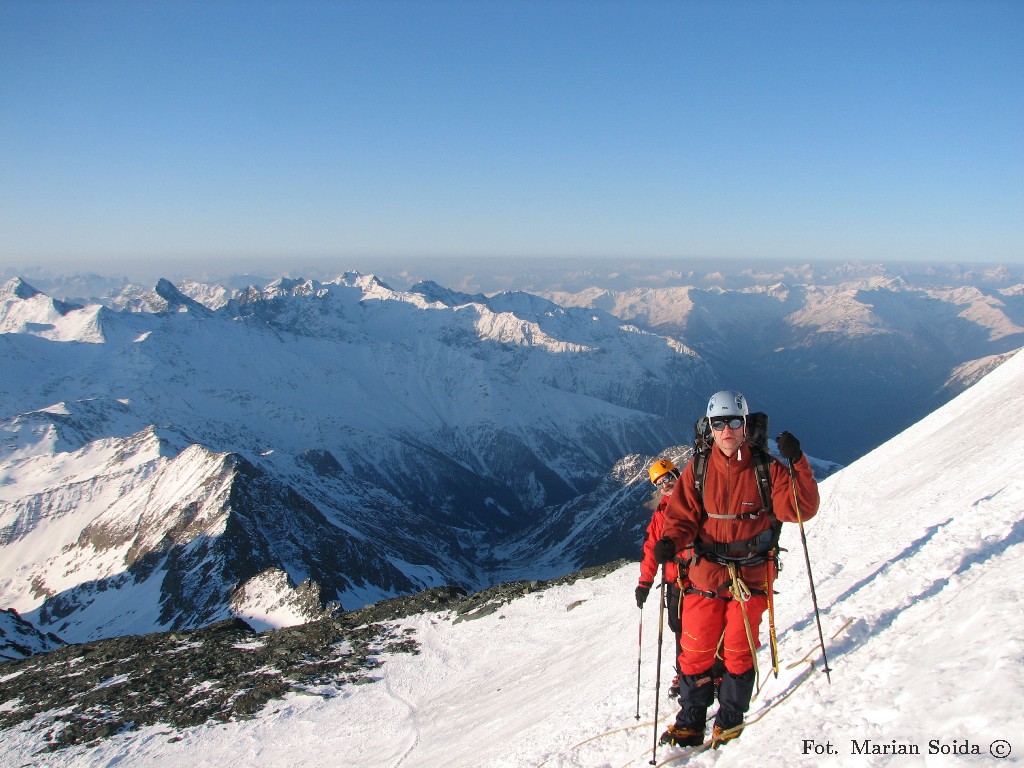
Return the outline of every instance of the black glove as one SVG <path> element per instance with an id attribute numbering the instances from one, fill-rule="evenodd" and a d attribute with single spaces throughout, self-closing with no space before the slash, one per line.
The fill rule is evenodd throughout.
<path id="1" fill-rule="evenodd" d="M 777 438 L 777 444 L 780 455 L 784 458 L 793 462 L 797 461 L 804 455 L 800 447 L 800 441 L 790 433 L 784 430 Z"/>
<path id="2" fill-rule="evenodd" d="M 650 587 L 638 586 L 635 591 L 636 602 L 638 607 L 642 608 L 650 592 Z"/>
<path id="3" fill-rule="evenodd" d="M 676 554 L 676 546 L 673 540 L 667 537 L 663 537 L 653 546 L 653 553 L 655 561 L 659 564 L 663 564 L 672 560 Z"/>

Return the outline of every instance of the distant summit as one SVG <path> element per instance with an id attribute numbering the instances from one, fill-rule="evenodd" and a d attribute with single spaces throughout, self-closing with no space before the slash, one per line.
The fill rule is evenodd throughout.
<path id="1" fill-rule="evenodd" d="M 155 293 L 166 302 L 165 311 L 173 312 L 178 311 L 197 311 L 203 313 L 207 312 L 207 308 L 181 292 L 169 280 L 162 278 L 157 283 L 155 287 Z"/>
<path id="2" fill-rule="evenodd" d="M 29 299 L 41 293 L 27 283 L 24 279 L 17 277 L 9 280 L 0 287 L 0 301 L 15 299 Z"/>

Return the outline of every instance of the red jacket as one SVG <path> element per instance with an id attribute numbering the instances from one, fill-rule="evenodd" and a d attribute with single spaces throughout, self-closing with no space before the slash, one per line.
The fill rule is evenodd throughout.
<path id="1" fill-rule="evenodd" d="M 696 542 L 726 543 L 744 541 L 770 528 L 772 523 L 771 516 L 764 514 L 751 519 L 725 519 L 705 517 L 694 486 L 694 467 L 691 459 L 669 498 L 665 511 L 664 534 L 673 540 L 679 553 Z M 726 457 L 715 445 L 711 448 L 704 486 L 704 508 L 709 514 L 733 516 L 756 511 L 762 506 L 749 446 L 743 444 L 733 457 Z M 798 522 L 788 466 L 773 460 L 770 465 L 773 510 L 776 518 L 783 522 Z M 801 519 L 808 520 L 817 513 L 819 504 L 818 487 L 806 456 L 802 456 L 793 466 Z M 729 579 L 727 567 L 700 557 L 689 569 L 689 579 L 698 590 L 718 592 Z M 758 565 L 740 567 L 740 574 L 750 589 L 767 590 L 769 573 L 774 578 L 774 564 L 769 562 Z"/>
<path id="2" fill-rule="evenodd" d="M 647 527 L 646 536 L 643 545 L 639 586 L 652 587 L 657 576 L 658 566 L 654 558 L 653 551 L 654 544 L 664 535 L 664 529 L 665 519 L 664 514 L 669 496 L 663 496 Z M 674 583 L 678 576 L 678 565 L 674 562 L 665 563 L 665 581 Z"/>

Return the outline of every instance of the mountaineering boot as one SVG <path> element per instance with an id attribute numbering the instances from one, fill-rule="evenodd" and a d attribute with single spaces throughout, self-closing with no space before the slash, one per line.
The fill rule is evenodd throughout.
<path id="1" fill-rule="evenodd" d="M 661 735 L 661 743 L 679 746 L 693 746 L 703 744 L 708 707 L 713 703 L 714 697 L 713 679 L 707 671 L 698 675 L 681 675 L 679 702 L 681 708 L 674 723 Z"/>
<path id="2" fill-rule="evenodd" d="M 712 732 L 712 748 L 717 749 L 720 745 L 739 737 L 743 730 L 742 725 L 727 730 L 718 725 L 714 725 Z"/>
<path id="3" fill-rule="evenodd" d="M 715 747 L 740 736 L 742 729 L 744 715 L 748 709 L 755 682 L 755 670 L 752 668 L 738 675 L 725 671 L 718 691 L 719 709 L 715 719 L 712 738 Z"/>
<path id="4" fill-rule="evenodd" d="M 699 731 L 688 727 L 678 727 L 672 723 L 668 728 L 660 737 L 660 744 L 682 747 L 697 746 L 703 743 L 704 739 L 704 734 L 703 723 Z"/>

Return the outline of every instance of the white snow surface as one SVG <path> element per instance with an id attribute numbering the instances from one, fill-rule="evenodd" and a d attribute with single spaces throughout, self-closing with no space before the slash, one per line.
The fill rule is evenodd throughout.
<path id="1" fill-rule="evenodd" d="M 782 543 L 787 549 L 776 602 L 781 674 L 772 676 L 767 647 L 758 651 L 761 681 L 742 737 L 719 750 L 693 755 L 687 766 L 912 766 L 1019 765 L 1024 761 L 1024 568 L 1024 472 L 1020 470 L 1024 444 L 1024 354 L 1018 354 L 940 410 L 822 483 L 822 510 L 805 528 L 832 680 L 821 671 L 821 654 L 798 528 L 788 525 Z M 632 599 L 640 568 L 631 563 L 610 575 L 529 594 L 485 618 L 456 623 L 451 612 L 424 614 L 397 622 L 415 631 L 422 653 L 387 656 L 377 683 L 336 689 L 333 699 L 298 694 L 271 704 L 254 720 L 197 728 L 178 734 L 157 726 L 116 737 L 93 747 L 38 755 L 39 738 L 23 731 L 7 732 L 0 748 L 0 764 L 11 766 L 149 766 L 163 768 L 307 766 L 361 768 L 437 766 L 583 768 L 649 765 L 655 736 L 677 711 L 664 692 L 672 673 L 667 651 L 662 661 L 659 724 L 654 723 L 658 621 L 655 599 L 640 612 Z M 674 747 L 658 747 L 656 764 L 679 765 Z M 920 754 L 857 754 L 872 747 Z"/>

